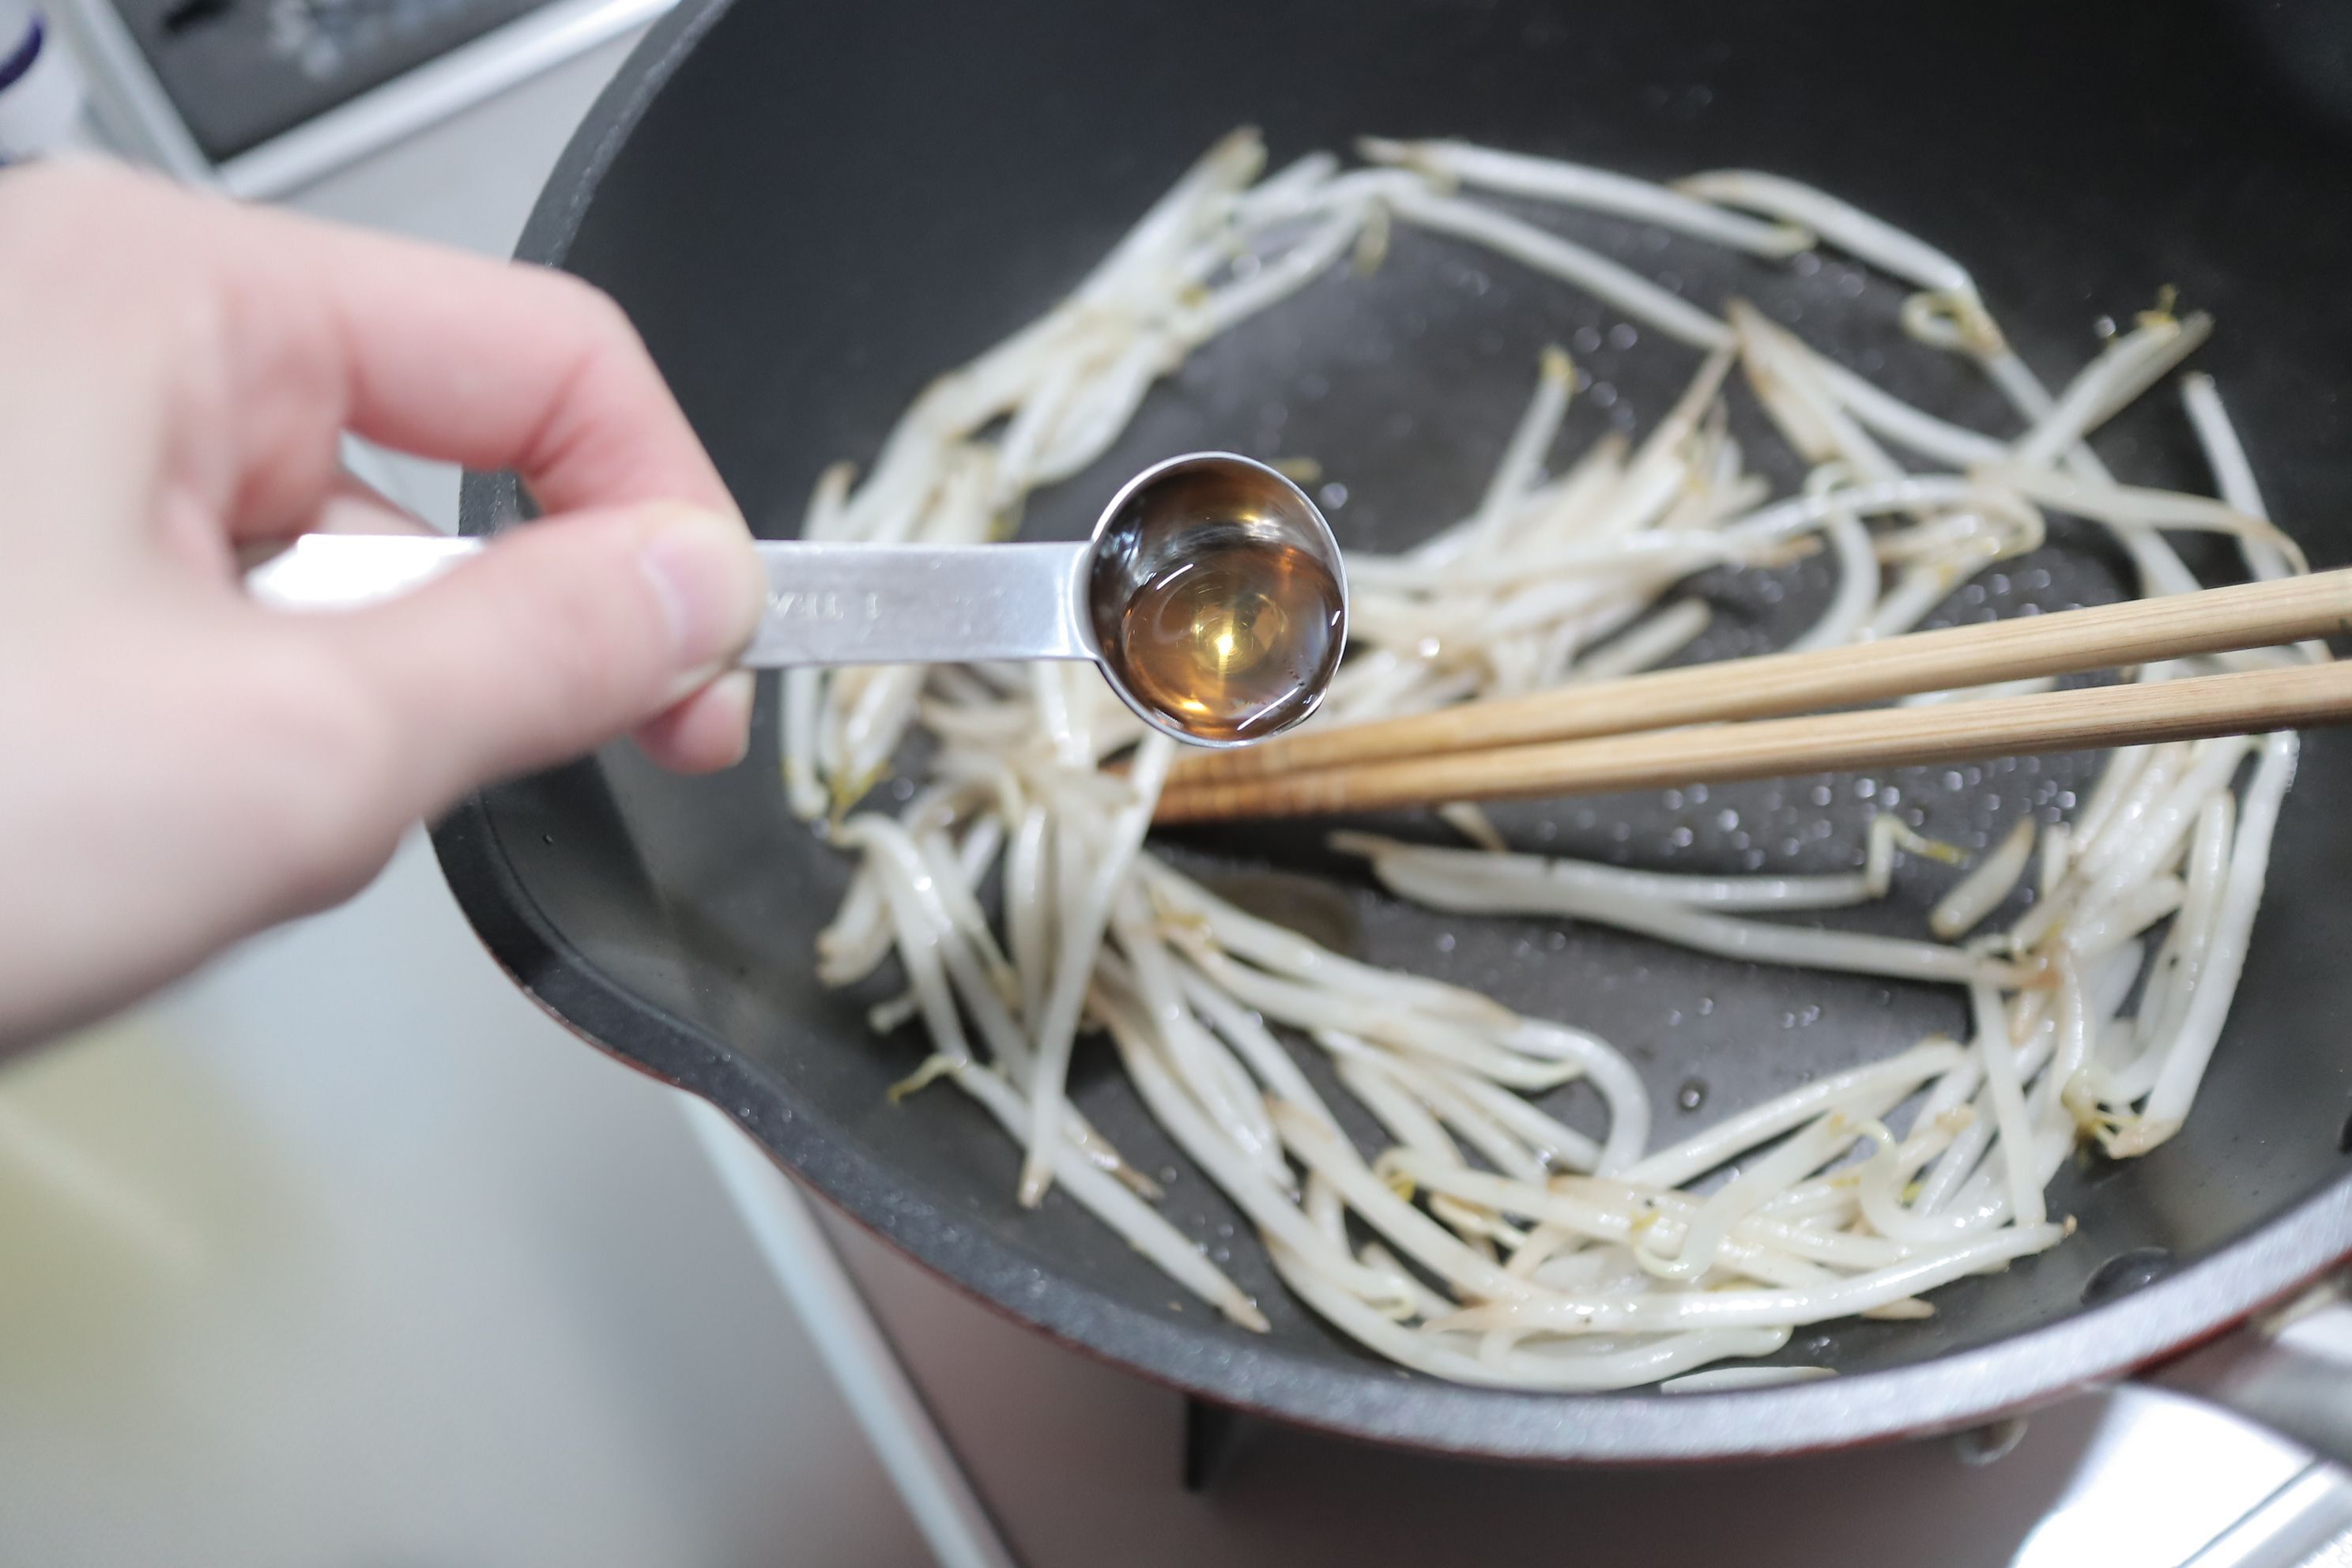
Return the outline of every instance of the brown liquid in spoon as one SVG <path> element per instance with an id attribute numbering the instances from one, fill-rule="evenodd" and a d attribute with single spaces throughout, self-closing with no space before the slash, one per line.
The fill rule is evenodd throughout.
<path id="1" fill-rule="evenodd" d="M 1233 742 L 1274 732 L 1310 711 L 1339 657 L 1342 593 L 1331 573 L 1316 556 L 1293 545 L 1242 538 L 1213 545 L 1168 565 L 1137 589 L 1118 622 L 1119 656 L 1135 695 L 1191 733 L 1208 741 Z"/>

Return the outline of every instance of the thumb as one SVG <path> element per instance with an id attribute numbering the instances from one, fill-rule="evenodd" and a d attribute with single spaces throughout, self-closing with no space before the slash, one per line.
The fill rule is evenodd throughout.
<path id="1" fill-rule="evenodd" d="M 415 769 L 420 807 L 430 811 L 482 784 L 573 758 L 676 706 L 716 679 L 751 637 L 766 603 L 766 574 L 742 522 L 721 513 L 667 502 L 563 515 L 510 530 L 474 559 L 413 594 L 342 618 L 330 630 L 389 718 L 403 763 Z"/>

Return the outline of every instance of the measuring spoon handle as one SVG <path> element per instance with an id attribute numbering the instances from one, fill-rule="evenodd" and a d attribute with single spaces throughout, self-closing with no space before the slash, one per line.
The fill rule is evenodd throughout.
<path id="1" fill-rule="evenodd" d="M 1093 658 L 1097 651 L 1085 615 L 1087 543 L 1018 543 L 959 546 L 793 542 L 759 542 L 770 584 L 767 612 L 739 663 L 748 668 Z M 310 534 L 247 574 L 248 592 L 273 607 L 304 611 L 355 608 L 413 589 L 478 553 L 486 542 L 478 538 Z"/>

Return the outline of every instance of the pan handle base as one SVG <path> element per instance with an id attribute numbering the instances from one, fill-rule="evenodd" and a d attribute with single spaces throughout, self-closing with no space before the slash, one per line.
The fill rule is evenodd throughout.
<path id="1" fill-rule="evenodd" d="M 2153 1371 L 2149 1382 L 2220 1406 L 2268 1427 L 2352 1470 L 2352 1307 L 2345 1289 L 2352 1275 L 2339 1275 L 2280 1311 L 2241 1327 Z"/>

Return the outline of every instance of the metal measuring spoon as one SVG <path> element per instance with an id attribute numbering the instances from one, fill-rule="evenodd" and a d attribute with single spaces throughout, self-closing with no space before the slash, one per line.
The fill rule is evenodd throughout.
<path id="1" fill-rule="evenodd" d="M 1220 747 L 1247 744 L 1296 725 L 1318 705 L 1345 645 L 1346 584 L 1339 551 L 1325 519 L 1302 489 L 1271 468 L 1235 454 L 1202 453 L 1168 459 L 1135 477 L 1110 500 L 1087 542 L 961 546 L 761 541 L 771 587 L 767 614 L 738 664 L 750 668 L 1055 659 L 1093 659 L 1122 700 L 1153 728 L 1193 743 Z M 291 610 L 354 607 L 417 585 L 480 551 L 481 538 L 307 534 L 246 579 L 257 600 Z"/>

